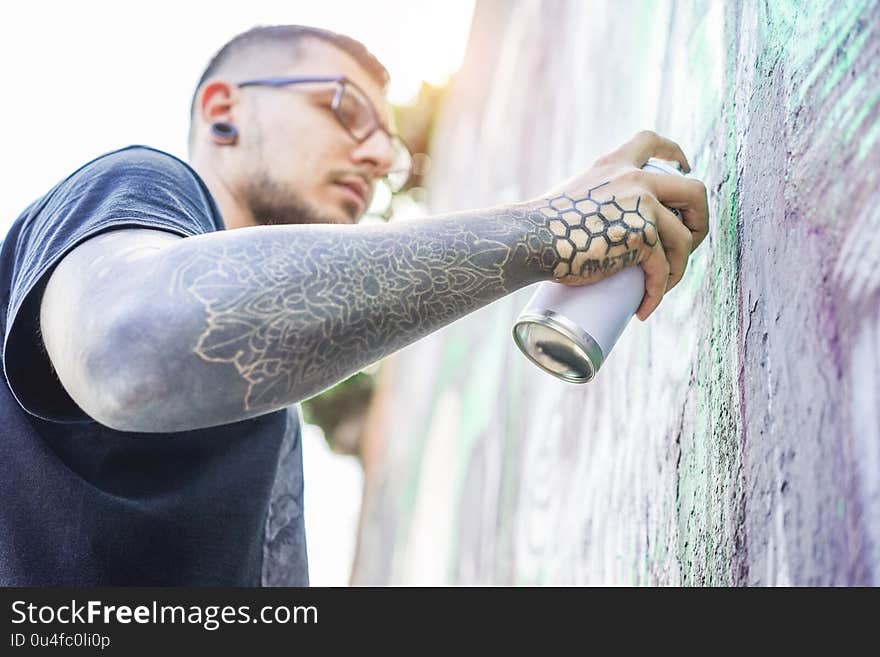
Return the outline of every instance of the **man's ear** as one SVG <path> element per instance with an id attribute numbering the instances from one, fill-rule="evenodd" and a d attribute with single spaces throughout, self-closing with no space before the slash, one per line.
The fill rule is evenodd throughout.
<path id="1" fill-rule="evenodd" d="M 201 120 L 209 125 L 219 121 L 230 123 L 234 123 L 234 111 L 239 99 L 237 86 L 227 80 L 217 78 L 207 81 L 203 86 L 198 98 L 198 110 Z"/>

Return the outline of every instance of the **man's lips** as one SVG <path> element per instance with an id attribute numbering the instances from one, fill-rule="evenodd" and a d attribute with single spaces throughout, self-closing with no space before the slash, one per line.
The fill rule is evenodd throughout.
<path id="1" fill-rule="evenodd" d="M 346 178 L 344 179 L 337 180 L 333 183 L 339 186 L 350 191 L 356 198 L 364 209 L 366 207 L 368 194 L 369 194 L 369 186 L 360 178 Z"/>

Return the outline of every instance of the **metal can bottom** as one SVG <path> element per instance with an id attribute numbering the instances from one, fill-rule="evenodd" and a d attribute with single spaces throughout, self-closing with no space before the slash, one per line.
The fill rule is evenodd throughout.
<path id="1" fill-rule="evenodd" d="M 600 346 L 591 336 L 569 319 L 551 310 L 537 310 L 529 309 L 519 317 L 513 327 L 513 337 L 516 344 L 526 357 L 539 367 L 558 378 L 571 383 L 587 383 L 596 375 L 604 360 L 604 355 Z"/>

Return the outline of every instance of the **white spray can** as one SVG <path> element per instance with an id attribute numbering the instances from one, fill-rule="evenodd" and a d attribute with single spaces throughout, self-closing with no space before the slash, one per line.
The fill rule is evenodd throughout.
<path id="1" fill-rule="evenodd" d="M 592 380 L 639 306 L 645 291 L 644 272 L 641 266 L 635 264 L 594 284 L 576 287 L 549 281 L 542 283 L 514 324 L 513 331 L 514 341 L 527 358 L 547 372 L 567 382 L 584 383 Z M 652 158 L 643 166 L 645 170 L 682 176 L 678 163 Z"/>

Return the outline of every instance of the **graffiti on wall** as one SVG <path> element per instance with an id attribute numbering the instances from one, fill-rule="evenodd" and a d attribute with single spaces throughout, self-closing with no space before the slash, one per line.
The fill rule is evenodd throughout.
<path id="1" fill-rule="evenodd" d="M 511 342 L 511 325 L 535 288 L 506 297 L 400 352 L 387 362 L 381 419 L 371 427 L 382 454 L 365 501 L 354 584 L 680 584 L 739 585 L 880 584 L 880 107 L 880 6 L 876 0 L 812 3 L 739 0 L 693 2 L 529 1 L 478 0 L 468 52 L 435 132 L 429 202 L 436 213 L 535 197 L 645 127 L 679 141 L 710 193 L 710 233 L 679 285 L 645 324 L 633 319 L 594 381 L 581 386 L 560 382 L 527 362 Z"/>

